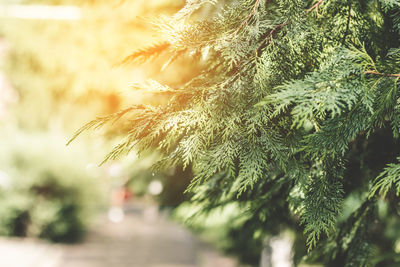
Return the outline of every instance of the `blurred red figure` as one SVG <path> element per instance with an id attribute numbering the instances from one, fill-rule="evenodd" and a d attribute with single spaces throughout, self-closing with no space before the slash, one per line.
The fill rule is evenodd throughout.
<path id="1" fill-rule="evenodd" d="M 132 194 L 130 190 L 125 186 L 121 187 L 120 187 L 112 189 L 111 196 L 111 206 L 117 206 L 124 207 L 122 206 L 132 198 Z"/>
<path id="2" fill-rule="evenodd" d="M 109 220 L 113 222 L 119 222 L 123 221 L 125 216 L 124 211 L 124 204 L 129 201 L 132 197 L 132 193 L 126 186 L 122 186 L 122 187 L 113 188 L 111 191 L 111 206 L 108 215 Z"/>

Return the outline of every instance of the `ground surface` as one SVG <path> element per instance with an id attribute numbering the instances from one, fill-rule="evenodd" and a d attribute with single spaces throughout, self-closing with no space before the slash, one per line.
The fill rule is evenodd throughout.
<path id="1" fill-rule="evenodd" d="M 104 215 L 90 232 L 83 243 L 72 245 L 53 245 L 43 242 L 27 239 L 0 239 L 0 251 L 1 267 L 135 267 L 233 267 L 237 266 L 234 260 L 219 254 L 197 239 L 185 229 L 167 220 L 165 216 L 158 214 L 154 207 L 138 208 L 132 207 L 127 213 L 124 221 L 117 223 L 110 223 Z"/>

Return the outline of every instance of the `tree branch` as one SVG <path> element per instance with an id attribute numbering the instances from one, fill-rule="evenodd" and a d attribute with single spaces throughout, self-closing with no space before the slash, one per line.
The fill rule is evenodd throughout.
<path id="1" fill-rule="evenodd" d="M 319 0 L 317 3 L 307 10 L 306 9 L 306 14 L 310 13 L 311 12 L 315 9 L 319 7 L 324 1 L 325 0 Z"/>
<path id="2" fill-rule="evenodd" d="M 377 71 L 368 70 L 364 72 L 366 73 L 364 74 L 379 75 L 377 76 L 389 77 L 393 77 L 400 78 L 400 73 L 398 74 L 389 74 L 377 72 Z"/>
<path id="3" fill-rule="evenodd" d="M 274 32 L 285 26 L 289 24 L 289 22 L 284 22 L 286 23 L 279 24 L 274 27 L 270 32 L 266 38 L 267 40 L 268 38 L 268 43 L 270 43 L 272 35 L 274 34 Z"/>

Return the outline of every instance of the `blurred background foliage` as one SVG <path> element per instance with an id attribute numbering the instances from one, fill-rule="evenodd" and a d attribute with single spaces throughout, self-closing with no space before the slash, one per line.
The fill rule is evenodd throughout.
<path id="1" fill-rule="evenodd" d="M 3 143 L 0 153 L 0 167 L 2 171 L 0 195 L 0 235 L 40 237 L 54 241 L 70 242 L 80 240 L 94 212 L 105 203 L 104 182 L 91 173 L 85 170 L 85 163 L 82 159 L 88 154 L 82 150 L 66 151 L 61 139 L 46 133 L 24 133 L 13 130 L 1 132 L 1 139 L 9 142 Z"/>
<path id="2" fill-rule="evenodd" d="M 147 195 L 148 184 L 153 180 L 165 180 L 163 172 L 153 176 L 150 166 L 157 159 L 157 155 L 148 155 L 140 159 L 129 157 L 120 162 L 108 163 L 101 167 L 97 166 L 114 143 L 111 137 L 118 135 L 118 127 L 106 131 L 106 139 L 88 136 L 66 148 L 65 143 L 81 125 L 97 116 L 114 112 L 129 104 L 163 102 L 163 97 L 134 91 L 130 86 L 131 81 L 143 81 L 149 75 L 172 84 L 180 84 L 188 73 L 187 68 L 179 68 L 179 62 L 173 71 L 160 71 L 162 65 L 157 60 L 139 67 L 134 65 L 124 66 L 119 65 L 123 58 L 146 44 L 159 41 L 147 18 L 176 12 L 184 1 L 161 0 L 119 1 L 86 1 L 50 0 L 46 1 L 8 1 L 1 3 L 12 4 L 70 5 L 79 6 L 83 17 L 76 21 L 0 18 L 0 193 L 0 235 L 37 237 L 66 242 L 79 240 L 96 212 L 107 207 L 111 188 L 116 184 L 128 185 L 137 196 Z M 183 196 L 182 186 L 176 196 L 176 187 L 170 186 L 171 192 L 164 191 L 158 198 L 165 199 L 165 205 L 176 205 Z M 113 165 L 122 165 L 123 171 L 117 178 L 110 174 Z M 167 171 L 166 176 L 173 175 L 174 171 Z"/>

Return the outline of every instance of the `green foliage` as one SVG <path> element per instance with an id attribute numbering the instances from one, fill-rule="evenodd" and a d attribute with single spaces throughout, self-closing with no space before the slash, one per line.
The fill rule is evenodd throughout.
<path id="1" fill-rule="evenodd" d="M 302 217 L 302 221 L 305 225 L 304 232 L 308 235 L 307 240 L 307 244 L 310 249 L 316 246 L 317 242 L 323 233 L 329 234 L 335 230 L 336 216 L 340 211 L 343 198 L 343 193 L 342 185 L 338 177 L 342 176 L 334 171 L 336 167 L 332 165 L 328 167 L 324 166 L 318 170 L 319 173 L 323 172 L 312 179 L 306 187 L 306 190 Z"/>
<path id="2" fill-rule="evenodd" d="M 1 160 L 0 169 L 9 175 L 9 180 L 0 190 L 0 234 L 10 236 L 26 236 L 42 238 L 57 242 L 71 242 L 79 240 L 85 231 L 95 210 L 101 207 L 102 200 L 100 192 L 102 186 L 94 178 L 87 174 L 84 167 L 78 161 L 83 159 L 81 155 L 77 157 L 64 152 L 62 147 L 56 145 L 59 141 L 53 142 L 47 137 L 47 145 L 44 145 L 43 140 L 47 136 L 14 136 L 15 141 L 8 144 L 2 143 Z"/>
<path id="3" fill-rule="evenodd" d="M 150 149 L 157 149 L 166 156 L 157 166 L 193 165 L 194 177 L 188 190 L 194 193 L 193 201 L 205 212 L 227 203 L 245 203 L 240 209 L 250 208 L 250 222 L 262 233 L 276 233 L 288 228 L 297 230 L 297 239 L 305 239 L 298 227 L 302 225 L 309 252 L 316 247 L 321 257 L 308 257 L 308 261 L 321 262 L 328 266 L 365 266 L 370 263 L 372 248 L 394 254 L 385 261 L 395 263 L 394 242 L 400 236 L 395 234 L 381 238 L 384 220 L 377 220 L 375 193 L 388 194 L 393 183 L 398 184 L 398 166 L 393 164 L 398 155 L 399 119 L 400 40 L 399 1 L 349 1 L 345 0 L 287 1 L 236 0 L 225 3 L 216 0 L 214 10 L 204 17 L 195 11 L 210 1 L 191 1 L 175 16 L 160 19 L 157 25 L 165 35 L 169 46 L 162 50 L 151 47 L 132 54 L 137 56 L 164 53 L 174 58 L 186 54 L 203 70 L 186 83 L 175 88 L 146 83 L 150 90 L 167 90 L 170 94 L 170 104 L 153 107 L 132 108 L 135 112 L 124 114 L 123 120 L 133 122 L 126 132 L 126 139 L 111 152 L 109 159 L 135 149 L 140 153 Z M 364 204 L 346 219 L 337 221 L 343 209 L 343 201 L 354 195 Z M 110 116 L 87 124 L 83 129 L 104 124 Z M 388 206 L 395 207 L 398 203 L 398 198 L 387 197 Z M 268 219 L 277 223 L 279 227 L 268 224 Z M 122 113 L 116 113 L 110 117 L 120 118 Z M 390 215 L 398 216 L 394 208 Z"/>
<path id="4" fill-rule="evenodd" d="M 378 193 L 384 197 L 387 195 L 388 191 L 394 187 L 395 187 L 395 190 L 397 197 L 400 193 L 400 168 L 399 164 L 396 164 L 392 163 L 387 166 L 381 174 L 377 177 L 373 186 L 371 189 L 370 193 L 370 197 L 374 197 L 373 196 Z"/>

